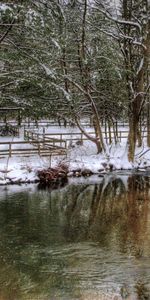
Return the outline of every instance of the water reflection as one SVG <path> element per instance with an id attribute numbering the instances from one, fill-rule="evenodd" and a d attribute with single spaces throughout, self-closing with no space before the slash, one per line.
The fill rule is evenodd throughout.
<path id="1" fill-rule="evenodd" d="M 38 190 L 30 187 L 13 187 L 12 192 L 10 187 L 5 188 L 1 187 L 0 202 L 0 300 L 39 300 L 60 299 L 64 300 L 87 299 L 150 299 L 150 177 L 139 175 L 121 176 L 111 175 L 101 179 L 95 184 L 91 184 L 88 180 L 81 184 L 71 184 L 59 190 L 50 191 Z"/>

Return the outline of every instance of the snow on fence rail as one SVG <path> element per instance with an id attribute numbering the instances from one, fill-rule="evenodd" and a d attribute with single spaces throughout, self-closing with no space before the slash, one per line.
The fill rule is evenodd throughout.
<path id="1" fill-rule="evenodd" d="M 65 127 L 76 126 L 74 125 L 69 123 L 71 122 L 66 122 L 60 121 L 62 122 L 54 121 L 48 120 L 50 121 L 23 121 L 21 122 L 21 126 L 24 126 L 26 128 L 45 127 L 49 127 L 53 126 L 58 127 Z M 7 123 L 9 124 L 14 126 L 19 124 L 18 123 L 18 122 L 14 120 L 8 120 Z M 85 122 L 81 122 L 82 126 L 87 126 L 91 127 L 93 125 L 89 122 L 87 122 L 83 121 Z M 6 124 L 6 122 L 4 121 L 0 121 L 0 125 L 2 125 Z"/>
<path id="2" fill-rule="evenodd" d="M 88 140 L 86 136 L 83 133 L 79 132 L 70 133 L 64 132 L 46 133 L 44 129 L 43 132 L 44 133 L 37 133 L 29 130 L 25 130 L 24 133 L 24 138 L 31 141 L 35 139 L 43 141 L 48 140 L 54 146 L 59 145 L 59 147 L 68 148 L 70 142 L 75 141 L 80 141 L 82 144 L 84 140 Z M 94 132 L 87 132 L 89 133 L 94 136 Z"/>
<path id="3" fill-rule="evenodd" d="M 52 138 L 54 136 L 61 140 L 71 141 L 75 141 L 82 140 L 80 141 L 88 140 L 88 139 L 84 134 L 80 132 L 76 133 L 77 132 L 69 133 L 61 133 L 55 132 L 57 133 L 52 132 L 54 133 L 45 133 L 45 138 L 51 137 Z M 102 133 L 106 142 L 111 144 L 111 143 L 115 138 L 115 136 L 114 132 L 107 132 L 103 131 Z M 129 131 L 127 130 L 119 130 L 117 134 L 117 141 L 121 142 L 122 139 L 127 139 Z M 88 134 L 92 135 L 90 136 L 95 136 L 95 132 L 93 131 L 88 131 Z M 142 137 L 147 137 L 147 132 L 144 132 L 142 135 Z"/>
<path id="4" fill-rule="evenodd" d="M 43 141 L 46 139 L 54 145 L 58 145 L 61 147 L 68 148 L 71 142 L 78 142 L 80 141 L 82 145 L 84 140 L 85 141 L 89 139 L 81 132 L 70 132 L 72 133 L 66 132 L 51 132 L 47 133 L 45 132 L 45 128 L 43 128 L 43 133 L 38 133 L 34 131 L 29 130 L 25 130 L 24 133 L 25 138 L 29 140 L 33 140 L 35 139 Z M 119 130 L 117 131 L 117 135 L 113 132 L 115 131 L 102 131 L 104 138 L 105 139 L 107 144 L 111 144 L 113 142 L 121 142 L 123 138 L 124 139 L 127 139 L 129 131 L 127 130 Z M 88 135 L 89 134 L 94 137 L 95 136 L 95 132 L 93 131 L 88 131 Z M 143 131 L 142 136 L 143 138 L 147 137 L 147 131 Z"/>
<path id="5" fill-rule="evenodd" d="M 25 139 L 30 140 L 35 140 L 33 139 L 44 141 L 45 139 L 52 143 L 54 144 L 52 145 L 57 145 L 57 144 L 62 147 L 62 146 L 67 149 L 71 142 L 76 142 L 80 141 L 81 143 L 81 144 L 88 139 L 82 132 L 70 132 L 72 133 L 66 132 L 53 132 L 47 133 L 45 132 L 45 128 L 43 128 L 43 133 L 38 133 L 34 131 L 28 130 L 24 130 L 24 135 Z M 122 139 L 127 139 L 128 135 L 128 130 L 121 130 L 117 132 L 117 136 L 115 136 L 114 132 L 108 131 L 104 131 L 102 132 L 107 144 L 111 144 L 113 140 L 114 141 L 117 142 L 117 141 L 121 142 Z M 88 135 L 89 134 L 94 137 L 95 136 L 95 132 L 93 131 L 88 131 Z"/>
<path id="6" fill-rule="evenodd" d="M 32 120 L 22 120 L 20 124 L 26 128 L 39 127 L 57 126 L 55 127 L 68 127 L 73 126 L 73 123 L 72 123 L 65 121 L 65 122 L 62 120 L 38 120 L 40 121 Z M 128 122 L 122 121 L 114 121 L 115 126 L 120 127 L 127 127 L 129 126 Z M 91 121 L 89 120 L 83 120 L 85 119 L 81 120 L 81 124 L 82 126 L 93 127 L 93 125 Z M 9 124 L 14 125 L 18 125 L 18 121 L 16 120 L 9 120 L 8 118 L 7 122 Z M 7 123 L 4 121 L 5 120 L 0 120 L 0 125 L 3 125 Z M 104 122 L 103 121 L 102 126 L 105 126 L 106 124 L 106 127 L 109 125 Z M 143 123 L 142 126 L 143 126 L 147 125 L 145 121 L 145 125 Z"/>
<path id="7" fill-rule="evenodd" d="M 0 142 L 0 157 L 10 156 L 30 156 L 38 154 L 40 156 L 47 156 L 62 155 L 66 155 L 67 149 L 72 142 L 76 142 L 76 143 L 80 141 L 80 145 L 86 140 L 88 140 L 88 138 L 80 132 L 74 132 L 70 133 L 66 132 L 58 132 L 46 133 L 44 129 L 42 134 L 34 132 L 30 130 L 24 130 L 24 136 L 26 140 L 22 141 Z M 127 139 L 128 135 L 128 130 L 120 130 L 117 134 L 117 141 L 121 141 L 123 139 Z M 114 133 L 107 132 L 103 132 L 106 143 L 109 144 L 115 139 Z M 92 131 L 88 131 L 88 133 L 94 136 L 96 134 Z M 143 132 L 143 137 L 147 137 L 147 132 Z"/>
<path id="8" fill-rule="evenodd" d="M 0 157 L 10 156 L 8 157 L 17 156 L 30 156 L 34 155 L 45 156 L 66 155 L 66 152 L 64 148 L 58 147 L 54 147 L 48 144 L 49 142 L 49 140 L 45 140 L 44 142 L 34 140 L 33 142 L 32 140 L 32 146 L 31 143 L 28 141 L 20 141 L 4 142 L 0 142 Z"/>
<path id="9" fill-rule="evenodd" d="M 39 141 L 43 142 L 44 146 L 52 146 L 53 148 L 57 148 L 66 149 L 67 147 L 67 145 L 66 140 L 62 139 L 62 137 L 59 138 L 49 137 L 49 134 L 46 134 L 44 130 L 43 133 L 43 134 L 38 133 L 28 130 L 24 130 L 24 139 L 29 141 L 31 142 L 35 141 Z"/>

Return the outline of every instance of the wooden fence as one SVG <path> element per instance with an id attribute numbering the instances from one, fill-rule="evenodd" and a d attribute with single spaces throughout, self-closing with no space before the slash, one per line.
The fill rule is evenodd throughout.
<path id="1" fill-rule="evenodd" d="M 56 132 L 46 133 L 46 131 L 44 127 L 42 133 L 38 133 L 34 131 L 29 130 L 25 130 L 24 133 L 25 139 L 32 141 L 33 140 L 39 140 L 44 141 L 45 139 L 49 141 L 52 145 L 57 145 L 66 149 L 71 144 L 69 143 L 81 141 L 81 144 L 88 139 L 83 133 L 79 132 Z M 123 130 L 118 130 L 117 133 L 110 129 L 111 130 L 103 131 L 102 133 L 107 144 L 111 144 L 113 142 L 121 142 L 123 138 L 127 140 L 129 131 L 125 129 Z M 143 130 L 142 134 L 142 138 L 148 137 L 147 136 L 147 131 Z M 88 135 L 89 134 L 94 137 L 96 132 L 92 131 L 88 131 Z"/>
<path id="2" fill-rule="evenodd" d="M 46 133 L 44 128 L 43 133 L 39 133 L 29 130 L 24 130 L 24 135 L 25 141 L 0 142 L 0 157 L 10 156 L 8 157 L 17 156 L 30 156 L 35 155 L 44 156 L 48 156 L 50 157 L 56 155 L 66 155 L 68 147 L 74 143 L 83 144 L 84 141 L 88 140 L 88 138 L 80 132 L 67 133 L 65 132 L 58 132 Z M 107 144 L 111 144 L 111 143 L 115 138 L 114 133 L 109 131 L 110 132 L 103 132 L 103 134 Z M 121 141 L 123 139 L 127 139 L 128 135 L 128 130 L 122 130 L 117 132 L 117 141 Z M 93 136 L 95 135 L 94 131 L 89 131 L 88 133 Z M 147 137 L 147 132 L 143 132 L 143 137 Z M 30 149 L 29 147 L 30 144 Z"/>
<path id="3" fill-rule="evenodd" d="M 61 121 L 55 120 L 41 120 L 37 121 L 33 120 L 22 120 L 21 125 L 22 126 L 23 126 L 26 128 L 47 127 L 51 126 L 60 127 L 68 127 L 73 126 L 73 123 L 68 122 L 64 122 L 62 119 Z M 114 121 L 114 125 L 118 127 L 128 127 L 128 122 L 124 121 Z M 82 118 L 81 123 L 82 126 L 93 127 L 93 125 L 89 118 L 86 120 Z M 9 120 L 8 118 L 7 123 L 12 125 L 13 126 L 18 125 L 18 121 L 16 120 Z M 0 125 L 4 125 L 6 124 L 5 121 L 1 120 L 0 121 Z M 108 124 L 104 122 L 103 121 L 102 126 L 108 126 Z M 145 123 L 146 125 L 146 122 Z M 144 127 L 144 124 L 143 125 Z"/>
<path id="4" fill-rule="evenodd" d="M 49 127 L 68 127 L 72 126 L 74 127 L 73 123 L 60 121 L 60 122 L 53 120 L 37 121 L 37 122 L 32 120 L 31 121 L 27 122 L 29 121 L 22 121 L 21 124 L 22 128 L 24 125 L 25 129 L 30 128 Z M 8 120 L 7 123 L 13 126 L 19 125 L 18 124 L 18 122 L 14 120 Z M 91 123 L 89 122 L 83 121 L 82 123 L 82 127 L 83 126 L 91 127 Z M 0 125 L 5 125 L 5 122 L 0 120 Z"/>
<path id="5" fill-rule="evenodd" d="M 80 141 L 82 143 L 81 144 L 88 139 L 83 133 L 79 132 L 74 132 L 70 133 L 66 132 L 57 132 L 47 133 L 45 132 L 45 128 L 43 128 L 43 133 L 37 133 L 33 131 L 24 129 L 24 138 L 27 140 L 33 141 L 34 140 L 40 140 L 42 141 L 47 140 L 53 145 L 57 145 L 66 149 L 72 142 L 76 142 Z M 111 144 L 113 140 L 114 141 L 119 141 L 119 142 L 123 139 L 127 139 L 128 135 L 128 130 L 122 130 L 117 132 L 117 136 L 111 131 L 104 131 L 102 132 L 107 144 Z M 95 132 L 93 131 L 88 131 L 88 135 L 89 134 L 94 137 L 95 136 Z"/>
<path id="6" fill-rule="evenodd" d="M 44 146 L 50 146 L 54 148 L 58 148 L 65 149 L 67 148 L 67 144 L 66 140 L 62 138 L 62 136 L 58 137 L 60 138 L 55 138 L 53 134 L 52 138 L 51 135 L 47 134 L 46 135 L 44 130 L 42 134 L 27 130 L 24 130 L 24 139 L 31 142 L 32 143 L 34 141 L 40 141 L 42 142 Z"/>
<path id="7" fill-rule="evenodd" d="M 17 156 L 33 156 L 31 155 L 47 156 L 66 155 L 66 149 L 64 148 L 58 147 L 54 147 L 50 145 L 49 144 L 49 140 L 45 140 L 43 143 L 40 141 L 34 141 L 36 140 L 32 141 L 32 146 L 31 143 L 28 141 L 20 141 L 4 142 L 0 142 L 0 157 L 10 156 L 8 157 Z M 5 149 L 1 149 L 1 145 L 3 147 L 4 145 Z M 29 147 L 30 145 L 30 149 Z"/>

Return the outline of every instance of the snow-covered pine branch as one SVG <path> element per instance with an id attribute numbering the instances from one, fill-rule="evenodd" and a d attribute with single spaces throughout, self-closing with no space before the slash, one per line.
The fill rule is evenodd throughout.
<path id="1" fill-rule="evenodd" d="M 144 62 L 144 58 L 143 56 L 141 60 L 137 71 L 136 74 L 137 76 L 139 74 L 143 67 Z"/>
<path id="2" fill-rule="evenodd" d="M 65 90 L 62 86 L 53 82 L 50 84 L 54 87 L 55 87 L 56 90 L 62 92 L 66 100 L 69 102 L 71 101 L 71 94 Z"/>
<path id="3" fill-rule="evenodd" d="M 142 32 L 142 29 L 140 24 L 136 22 L 130 21 L 125 20 L 114 17 L 109 13 L 108 14 L 107 10 L 102 9 L 98 8 L 100 7 L 94 6 L 91 8 L 93 9 L 100 12 L 101 13 L 107 17 L 107 18 L 115 23 L 123 25 L 129 25 L 137 28 L 140 33 Z M 96 0 L 97 4 L 100 4 L 97 2 Z"/>
<path id="4" fill-rule="evenodd" d="M 51 77 L 52 79 L 56 79 L 56 75 L 54 71 L 54 70 L 51 69 L 44 64 L 43 64 L 39 62 L 39 64 L 44 70 L 47 76 Z"/>

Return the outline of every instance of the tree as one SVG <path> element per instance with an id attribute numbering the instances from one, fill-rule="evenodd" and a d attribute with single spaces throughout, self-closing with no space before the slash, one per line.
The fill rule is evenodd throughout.
<path id="1" fill-rule="evenodd" d="M 106 6 L 99 1 L 96 1 L 96 9 L 105 16 L 107 22 L 111 22 L 112 26 L 112 30 L 110 31 L 106 30 L 105 33 L 110 36 L 114 38 L 118 43 L 124 60 L 124 67 L 126 75 L 126 82 L 128 94 L 128 104 L 129 126 L 129 134 L 128 139 L 129 149 L 128 154 L 129 162 L 134 160 L 135 149 L 137 141 L 139 142 L 139 147 L 141 144 L 141 140 L 139 128 L 139 124 L 140 116 L 146 102 L 146 96 L 148 95 L 149 87 L 149 78 L 147 81 L 147 72 L 149 60 L 150 52 L 150 22 L 148 14 L 149 10 L 149 4 L 148 0 L 137 1 L 131 0 L 123 0 L 121 3 L 121 7 L 117 16 L 115 15 L 106 8 Z"/>
<path id="2" fill-rule="evenodd" d="M 84 134 L 97 145 L 98 152 L 105 148 L 100 123 L 104 118 L 108 117 L 109 105 L 106 105 L 106 101 L 110 106 L 111 116 L 113 116 L 113 112 L 121 106 L 112 95 L 112 91 L 114 91 L 114 87 L 118 89 L 118 83 L 114 82 L 116 77 L 121 84 L 121 74 L 113 64 L 116 58 L 109 59 L 103 49 L 110 45 L 106 39 L 102 39 L 101 35 L 98 36 L 93 30 L 92 23 L 94 21 L 94 17 L 91 13 L 87 5 L 87 1 L 83 1 L 82 5 L 77 5 L 75 11 L 75 6 L 65 6 L 64 10 L 66 18 L 64 24 L 64 42 L 62 52 L 62 76 L 64 79 L 64 85 L 63 87 L 69 98 L 68 105 L 71 104 L 71 108 L 72 110 L 71 115 L 77 124 L 77 125 Z M 93 123 L 96 133 L 94 138 L 90 136 L 81 125 L 79 121 L 80 116 L 86 113 L 91 114 L 93 119 Z M 109 68 L 113 68 L 112 73 L 114 73 L 113 79 L 108 77 Z M 70 43 L 72 40 L 73 47 L 70 47 Z M 64 23 L 61 22 L 61 29 Z M 60 40 L 60 46 L 63 44 Z M 114 96 L 118 99 L 118 95 Z M 112 99 L 109 98 L 111 94 Z M 70 16 L 72 17 L 70 22 Z M 106 82 L 108 83 L 106 88 Z M 104 70 L 102 67 L 103 63 Z"/>
<path id="3" fill-rule="evenodd" d="M 87 0 L 81 2 L 75 1 L 57 1 L 38 0 L 34 1 L 26 1 L 26 5 L 19 5 L 19 10 L 20 14 L 17 20 L 19 26 L 14 26 L 3 41 L 2 45 L 5 50 L 2 57 L 4 65 L 3 73 L 2 88 L 3 96 L 2 103 L 9 101 L 9 103 L 22 105 L 24 109 L 24 115 L 31 115 L 35 118 L 45 116 L 60 117 L 74 121 L 83 133 L 92 141 L 96 144 L 98 152 L 105 150 L 105 146 L 102 134 L 101 125 L 104 120 L 111 122 L 123 114 L 125 105 L 124 101 L 126 94 L 124 75 L 122 71 L 122 64 L 118 44 L 114 42 L 113 37 L 106 37 L 104 32 L 108 25 L 102 13 L 100 16 L 93 10 L 93 6 L 89 6 Z M 95 136 L 90 136 L 86 130 L 80 125 L 80 119 L 84 114 L 92 117 L 95 132 Z M 16 19 L 16 12 L 14 9 L 13 13 Z M 97 27 L 103 29 L 97 32 Z"/>

